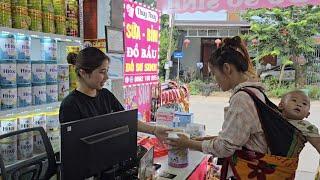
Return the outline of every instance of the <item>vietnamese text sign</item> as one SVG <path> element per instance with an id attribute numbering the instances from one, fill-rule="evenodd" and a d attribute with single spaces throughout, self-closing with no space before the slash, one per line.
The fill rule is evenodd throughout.
<path id="1" fill-rule="evenodd" d="M 175 52 L 174 53 L 174 58 L 183 58 L 184 55 L 183 52 L 179 51 Z"/>
<path id="2" fill-rule="evenodd" d="M 158 83 L 158 66 L 159 54 L 160 16 L 160 12 L 154 9 L 149 8 L 141 3 L 133 2 L 129 0 L 124 0 L 124 34 L 125 40 L 124 71 L 124 86 L 132 85 L 136 85 L 154 83 Z"/>
<path id="3" fill-rule="evenodd" d="M 232 11 L 242 10 L 251 8 L 252 9 L 262 8 L 285 7 L 292 6 L 290 5 L 300 6 L 308 4 L 316 5 L 320 4 L 320 0 L 157 0 L 157 8 L 161 10 L 162 12 L 167 13 L 190 13 L 198 11 L 202 12 L 223 10 Z"/>

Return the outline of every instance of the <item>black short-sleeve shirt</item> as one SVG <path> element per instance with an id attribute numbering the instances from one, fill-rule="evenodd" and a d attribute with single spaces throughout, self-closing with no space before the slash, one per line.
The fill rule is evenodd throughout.
<path id="1" fill-rule="evenodd" d="M 60 123 L 64 123 L 82 119 L 96 116 L 124 110 L 123 106 L 121 104 L 112 93 L 108 90 L 103 88 L 104 89 L 98 90 L 97 95 L 94 97 L 89 96 L 79 91 L 75 90 L 70 93 L 62 102 L 60 106 L 59 119 Z"/>

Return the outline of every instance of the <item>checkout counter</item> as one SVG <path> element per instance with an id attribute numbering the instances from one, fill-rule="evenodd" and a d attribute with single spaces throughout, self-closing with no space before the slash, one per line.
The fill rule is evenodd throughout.
<path id="1" fill-rule="evenodd" d="M 191 180 L 195 180 L 204 179 L 205 176 L 207 171 L 207 165 L 208 155 L 206 155 L 200 152 L 190 150 L 189 153 L 189 164 L 187 167 L 183 168 L 178 168 L 170 167 L 168 164 L 168 156 L 159 157 L 154 159 L 154 163 L 161 164 L 161 166 L 157 172 L 159 180 L 168 180 L 168 178 L 160 177 L 159 178 L 159 174 L 163 173 L 167 173 L 172 174 L 177 176 L 172 179 L 177 180 L 182 180 L 186 179 Z"/>
<path id="2" fill-rule="evenodd" d="M 148 157 L 151 164 L 160 165 L 160 168 L 156 170 L 155 175 L 156 173 L 156 179 L 163 180 L 167 180 L 171 178 L 169 178 L 161 177 L 161 175 L 168 174 L 172 174 L 170 175 L 175 176 L 171 179 L 180 180 L 185 180 L 183 179 L 193 180 L 197 180 L 202 179 L 206 176 L 207 170 L 208 160 L 210 156 L 201 152 L 197 151 L 189 150 L 188 155 L 188 164 L 186 167 L 180 168 L 176 168 L 169 165 L 168 160 L 169 159 L 168 154 L 163 156 L 158 155 L 161 153 L 158 153 L 156 157 L 152 159 L 153 158 Z M 138 137 L 141 139 L 148 137 L 152 140 L 155 136 L 148 134 L 138 132 Z M 144 156 L 141 160 L 143 164 L 147 164 L 143 162 L 146 161 Z M 152 148 L 148 151 L 152 151 L 152 156 L 150 157 L 153 157 L 153 148 Z M 144 146 L 148 147 L 151 145 L 146 145 Z M 144 144 L 146 143 L 141 143 Z M 147 156 L 149 155 L 144 155 Z M 140 165 L 141 167 L 141 162 Z"/>

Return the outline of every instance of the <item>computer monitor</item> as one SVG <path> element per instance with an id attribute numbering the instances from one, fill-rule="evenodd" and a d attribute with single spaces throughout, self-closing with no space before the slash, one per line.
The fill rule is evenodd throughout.
<path id="1" fill-rule="evenodd" d="M 63 180 L 68 180 L 75 179 L 79 180 L 98 175 L 121 162 L 136 158 L 137 148 L 137 110 L 132 110 L 128 111 L 123 111 L 99 116 L 75 121 L 61 124 L 61 161 L 62 165 L 61 170 L 61 176 Z"/>

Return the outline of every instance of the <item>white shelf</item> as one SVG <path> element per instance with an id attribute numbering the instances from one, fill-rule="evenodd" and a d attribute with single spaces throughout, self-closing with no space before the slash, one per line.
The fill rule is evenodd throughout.
<path id="1" fill-rule="evenodd" d="M 26 112 L 32 111 L 36 109 L 42 109 L 44 110 L 40 112 L 45 112 L 47 107 L 59 107 L 61 103 L 59 100 L 58 102 L 46 103 L 47 104 L 37 105 L 33 105 L 25 107 L 20 107 L 11 109 L 3 110 L 0 111 L 0 117 L 4 117 L 3 116 L 8 114 L 12 114 L 16 115 L 17 113 Z"/>
<path id="2" fill-rule="evenodd" d="M 78 43 L 78 45 L 83 42 L 83 39 L 79 37 L 66 36 L 64 35 L 54 34 L 39 32 L 27 30 L 21 29 L 10 28 L 4 27 L 0 27 L 0 32 L 8 33 L 19 34 L 27 35 L 33 38 L 50 38 L 55 39 L 58 41 L 74 43 Z"/>

